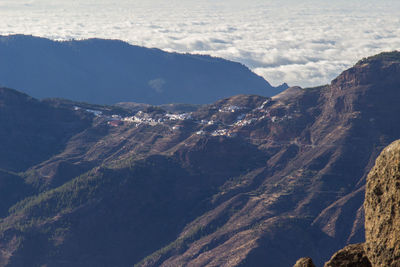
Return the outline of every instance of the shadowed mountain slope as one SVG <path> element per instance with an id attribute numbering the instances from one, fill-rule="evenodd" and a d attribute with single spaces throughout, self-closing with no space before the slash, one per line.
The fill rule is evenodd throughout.
<path id="1" fill-rule="evenodd" d="M 52 107 L 17 91 L 5 88 L 0 88 L 0 167 L 8 170 L 17 171 L 21 171 L 26 169 L 31 166 L 39 163 L 53 155 L 63 150 L 63 146 L 67 140 L 90 125 L 90 117 L 86 114 L 79 114 L 67 109 Z"/>
<path id="2" fill-rule="evenodd" d="M 121 41 L 96 39 L 57 42 L 42 38 L 20 35 L 0 36 L 0 84 L 12 88 L 17 88 L 34 97 L 40 98 L 47 97 L 59 97 L 92 103 L 109 104 L 128 101 L 153 104 L 186 103 L 204 104 L 213 102 L 221 98 L 237 94 L 256 94 L 268 96 L 274 95 L 287 88 L 286 85 L 276 88 L 241 64 L 223 59 L 208 56 L 172 53 L 168 53 L 158 49 L 151 49 L 137 46 L 133 46 Z"/>
<path id="3" fill-rule="evenodd" d="M 0 219 L 0 266 L 101 266 L 274 266 L 292 266 L 299 257 L 310 256 L 318 267 L 336 251 L 349 243 L 363 242 L 363 193 L 366 175 L 383 147 L 400 137 L 400 70 L 399 53 L 393 52 L 366 59 L 345 71 L 329 85 L 309 89 L 292 88 L 273 98 L 251 95 L 239 95 L 221 100 L 188 113 L 167 111 L 161 107 L 145 107 L 139 111 L 122 107 L 97 106 L 55 99 L 36 102 L 49 108 L 60 109 L 90 122 L 78 132 L 62 141 L 60 150 L 49 154 L 39 163 L 32 163 L 17 175 L 29 190 L 25 199 L 9 197 L 7 208 L 9 212 Z"/>

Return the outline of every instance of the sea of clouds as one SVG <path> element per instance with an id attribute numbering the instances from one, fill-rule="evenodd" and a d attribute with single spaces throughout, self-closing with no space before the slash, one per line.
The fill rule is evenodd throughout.
<path id="1" fill-rule="evenodd" d="M 274 85 L 286 82 L 290 85 L 314 86 L 328 83 L 342 71 L 355 63 L 358 59 L 384 51 L 400 50 L 400 0 L 337 0 L 333 1 L 319 0 L 167 0 L 0 0 L 0 35 L 23 33 L 57 39 L 79 39 L 95 37 L 102 38 L 122 39 L 132 44 L 172 51 L 205 54 L 222 57 L 243 63 Z"/>

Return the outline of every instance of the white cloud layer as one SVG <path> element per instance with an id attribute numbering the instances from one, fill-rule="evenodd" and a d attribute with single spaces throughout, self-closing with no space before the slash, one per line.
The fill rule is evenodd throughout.
<path id="1" fill-rule="evenodd" d="M 358 59 L 384 51 L 400 50 L 400 0 L 337 0 L 333 1 L 315 0 L 177 0 L 0 0 L 0 35 L 20 33 L 29 34 L 57 39 L 79 39 L 91 37 L 121 39 L 133 44 L 149 47 L 155 47 L 170 51 L 197 53 L 218 56 L 244 63 L 274 85 L 286 82 L 291 85 L 312 86 L 326 84 L 346 68 L 354 64 Z"/>

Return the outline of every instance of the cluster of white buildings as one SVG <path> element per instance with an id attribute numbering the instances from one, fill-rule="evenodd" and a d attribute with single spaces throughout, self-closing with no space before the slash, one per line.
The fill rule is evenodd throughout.
<path id="1" fill-rule="evenodd" d="M 166 117 L 170 120 L 187 120 L 192 119 L 192 117 L 190 113 L 173 114 L 168 113 L 164 115 L 166 116 L 164 117 Z"/>
<path id="2" fill-rule="evenodd" d="M 227 105 L 229 106 L 224 106 L 218 110 L 220 111 L 218 112 L 232 112 L 232 113 L 243 109 L 243 107 L 241 107 L 233 105 Z"/>
<path id="3" fill-rule="evenodd" d="M 288 120 L 292 119 L 292 115 L 285 115 L 281 117 L 275 116 L 271 116 L 265 106 L 269 103 L 270 99 L 267 99 L 258 107 L 250 111 L 246 112 L 246 108 L 234 105 L 227 105 L 219 108 L 217 112 L 224 113 L 234 113 L 240 111 L 242 112 L 237 117 L 235 122 L 230 125 L 226 125 L 217 120 L 205 120 L 195 121 L 198 123 L 205 126 L 218 125 L 223 125 L 229 127 L 224 129 L 217 129 L 210 131 L 203 129 L 196 132 L 197 135 L 224 136 L 232 137 L 236 135 L 233 127 L 240 127 L 250 125 L 258 121 L 264 120 L 268 120 L 274 123 L 284 120 Z M 139 110 L 134 116 L 123 117 L 119 115 L 103 115 L 103 111 L 88 109 L 84 109 L 85 111 L 93 114 L 97 117 L 101 117 L 106 119 L 108 125 L 115 127 L 120 126 L 126 123 L 131 124 L 135 124 L 135 126 L 144 125 L 148 125 L 153 126 L 161 124 L 170 124 L 172 130 L 180 130 L 183 126 L 180 124 L 171 125 L 171 123 L 189 120 L 193 120 L 192 113 L 174 113 L 158 114 L 154 117 L 150 114 Z M 78 110 L 82 108 L 75 106 L 73 109 Z M 265 113 L 260 117 L 260 113 Z"/>

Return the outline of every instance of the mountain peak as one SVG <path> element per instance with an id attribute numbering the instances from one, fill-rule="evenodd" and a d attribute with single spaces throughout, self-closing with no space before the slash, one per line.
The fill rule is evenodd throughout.
<path id="1" fill-rule="evenodd" d="M 359 66 L 365 64 L 380 62 L 391 63 L 400 63 L 400 51 L 392 51 L 390 52 L 383 52 L 379 54 L 366 58 L 364 58 L 356 63 L 356 66 Z"/>
<path id="2" fill-rule="evenodd" d="M 350 69 L 346 70 L 335 79 L 331 83 L 333 89 L 337 91 L 341 91 L 347 88 L 353 88 L 361 86 L 374 85 L 385 83 L 392 83 L 397 81 L 400 73 L 400 52 L 394 51 L 392 52 L 386 52 L 373 56 L 361 60 Z"/>

